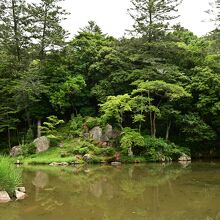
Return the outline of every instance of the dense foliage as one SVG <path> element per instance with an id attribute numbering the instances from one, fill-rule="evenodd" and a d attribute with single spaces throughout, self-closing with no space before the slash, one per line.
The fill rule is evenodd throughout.
<path id="1" fill-rule="evenodd" d="M 21 171 L 17 169 L 10 159 L 6 157 L 2 157 L 1 155 L 0 160 L 0 190 L 4 190 L 11 194 L 13 193 L 16 188 L 16 187 L 20 186 L 21 182 Z"/>
<path id="2" fill-rule="evenodd" d="M 158 151 L 156 146 L 151 148 L 149 144 L 144 143 L 144 137 L 149 137 L 154 146 L 157 141 L 164 151 L 170 150 L 166 143 L 174 142 L 171 153 L 175 154 L 176 145 L 184 147 L 189 147 L 194 155 L 208 155 L 218 151 L 220 140 L 220 60 L 219 52 L 220 44 L 219 26 L 205 36 L 199 37 L 179 25 L 170 26 L 178 16 L 177 7 L 181 1 L 143 0 L 132 0 L 132 7 L 129 12 L 134 21 L 134 29 L 129 31 L 133 34 L 126 38 L 116 39 L 103 33 L 98 25 L 92 21 L 85 27 L 81 29 L 73 39 L 67 40 L 67 32 L 61 27 L 61 21 L 68 15 L 59 5 L 59 0 L 41 0 L 35 4 L 30 4 L 22 0 L 5 0 L 0 3 L 0 111 L 0 151 L 8 151 L 13 145 L 31 143 L 22 143 L 31 136 L 29 131 L 33 131 L 31 139 L 38 136 L 43 132 L 57 139 L 56 125 L 65 122 L 69 129 L 65 131 L 68 137 L 83 137 L 81 127 L 93 128 L 95 125 L 104 126 L 107 122 L 123 132 L 120 143 L 122 148 L 139 154 L 144 147 L 154 155 L 153 150 Z M 85 145 L 83 154 L 89 152 L 91 147 Z M 32 148 L 28 145 L 25 152 L 31 152 Z M 141 150 L 135 152 L 134 147 Z M 76 153 L 80 153 L 80 147 Z"/>

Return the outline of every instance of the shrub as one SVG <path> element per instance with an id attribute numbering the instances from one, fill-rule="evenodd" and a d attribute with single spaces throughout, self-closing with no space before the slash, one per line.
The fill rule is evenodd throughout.
<path id="1" fill-rule="evenodd" d="M 77 137 L 81 135 L 84 121 L 83 117 L 80 115 L 75 116 L 77 117 L 72 117 L 68 124 L 69 128 L 69 134 L 73 136 L 73 137 Z"/>
<path id="2" fill-rule="evenodd" d="M 94 150 L 94 154 L 96 155 L 109 156 L 113 156 L 116 152 L 114 148 L 110 147 L 100 148 L 102 147 L 95 147 Z"/>
<path id="3" fill-rule="evenodd" d="M 50 138 L 53 138 L 58 136 L 58 133 L 56 129 L 58 125 L 63 124 L 64 122 L 63 120 L 59 120 L 57 117 L 57 116 L 52 115 L 48 117 L 47 118 L 48 121 L 43 123 L 43 126 L 41 126 L 42 133 L 46 135 Z"/>
<path id="4" fill-rule="evenodd" d="M 65 148 L 67 153 L 76 154 L 80 154 L 82 155 L 88 153 L 94 149 L 95 147 L 95 145 L 87 141 L 86 141 L 79 139 L 75 139 L 69 142 L 64 144 L 64 148 Z"/>
<path id="5" fill-rule="evenodd" d="M 87 117 L 85 123 L 86 126 L 90 129 L 91 129 L 96 126 L 99 126 L 101 123 L 101 119 L 96 117 Z"/>
<path id="6" fill-rule="evenodd" d="M 144 145 L 144 137 L 138 132 L 133 129 L 129 128 L 124 128 L 123 131 L 122 136 L 120 141 L 121 147 L 123 150 L 124 151 L 128 151 L 128 149 L 132 150 L 132 151 L 137 147 L 143 147 Z"/>
<path id="7" fill-rule="evenodd" d="M 145 155 L 148 159 L 149 160 L 154 161 L 158 161 L 162 159 L 160 158 L 169 159 L 176 159 L 183 153 L 189 154 L 189 150 L 187 148 L 183 148 L 178 146 L 173 143 L 169 143 L 165 141 L 165 140 L 161 138 L 157 138 L 149 136 L 146 136 L 145 139 L 145 144 L 143 149 L 142 150 L 141 154 Z"/>
<path id="8" fill-rule="evenodd" d="M 8 192 L 10 194 L 12 194 L 16 188 L 17 187 L 21 184 L 21 174 L 20 170 L 16 169 L 11 159 L 8 159 L 10 158 L 0 156 L 0 190 L 4 190 Z"/>
<path id="9" fill-rule="evenodd" d="M 25 141 L 27 142 L 25 143 L 29 143 L 33 142 L 34 138 L 33 130 L 30 128 L 27 130 Z"/>
<path id="10" fill-rule="evenodd" d="M 75 148 L 74 148 L 67 152 L 71 152 L 71 153 L 76 155 L 77 154 L 83 155 L 89 153 L 89 148 L 87 147 L 83 147 L 79 146 Z"/>
<path id="11" fill-rule="evenodd" d="M 24 144 L 20 147 L 22 147 L 22 151 L 23 155 L 26 155 L 24 156 L 34 154 L 36 153 L 36 147 L 34 143 L 27 143 L 29 144 Z"/>

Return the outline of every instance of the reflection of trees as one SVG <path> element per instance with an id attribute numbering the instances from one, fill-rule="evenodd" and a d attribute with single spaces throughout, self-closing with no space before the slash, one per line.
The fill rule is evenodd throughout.
<path id="1" fill-rule="evenodd" d="M 126 198 L 127 199 L 133 199 L 138 198 L 140 199 L 143 195 L 144 190 L 145 192 L 145 184 L 144 184 L 141 182 L 139 182 L 133 181 L 129 179 L 125 179 L 124 181 L 123 179 L 120 185 L 121 190 L 122 188 L 122 193 L 121 191 L 122 196 Z"/>
<path id="2" fill-rule="evenodd" d="M 120 167 L 104 166 L 86 166 L 62 167 L 33 167 L 27 168 L 24 174 L 26 178 L 25 182 L 31 184 L 28 188 L 34 192 L 39 189 L 37 202 L 34 198 L 35 194 L 31 195 L 30 202 L 34 207 L 38 206 L 31 212 L 36 213 L 43 210 L 46 213 L 56 213 L 60 216 L 55 216 L 55 220 L 62 216 L 64 220 L 69 220 L 69 212 L 72 216 L 76 216 L 80 219 L 112 219 L 116 220 L 123 219 L 128 219 L 136 220 L 149 218 L 150 219 L 180 219 L 184 217 L 186 219 L 189 214 L 189 206 L 198 212 L 199 209 L 205 209 L 207 202 L 211 203 L 215 194 L 214 191 L 219 189 L 217 185 L 215 190 L 207 183 L 207 187 L 201 186 L 201 190 L 195 194 L 191 195 L 194 186 L 186 184 L 192 170 L 192 165 L 185 167 L 180 164 L 148 164 L 144 165 L 124 165 Z M 198 189 L 199 184 L 195 181 L 195 189 Z M 49 179 L 46 181 L 45 173 Z M 172 212 L 167 208 L 172 207 Z M 28 218 L 24 219 L 32 219 L 29 215 Z M 184 181 L 184 185 L 180 184 Z M 38 179 L 39 175 L 42 178 Z M 188 206 L 188 199 L 190 202 Z"/>

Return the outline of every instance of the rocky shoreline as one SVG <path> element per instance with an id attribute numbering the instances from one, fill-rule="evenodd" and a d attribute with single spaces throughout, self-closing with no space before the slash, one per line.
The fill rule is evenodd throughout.
<path id="1" fill-rule="evenodd" d="M 14 192 L 13 195 L 9 195 L 9 193 L 5 191 L 0 191 L 0 203 L 7 203 L 12 201 L 16 201 L 25 199 L 27 196 L 25 187 L 17 187 Z"/>

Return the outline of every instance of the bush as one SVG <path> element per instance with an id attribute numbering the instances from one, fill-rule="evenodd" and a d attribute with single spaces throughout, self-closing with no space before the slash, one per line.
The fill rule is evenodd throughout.
<path id="1" fill-rule="evenodd" d="M 27 130 L 25 141 L 27 142 L 25 143 L 29 143 L 33 142 L 34 138 L 33 130 L 30 128 Z"/>
<path id="2" fill-rule="evenodd" d="M 77 117 L 72 117 L 68 124 L 69 128 L 69 134 L 73 136 L 73 137 L 77 137 L 81 135 L 84 121 L 83 117 L 80 115 L 75 116 Z"/>
<path id="3" fill-rule="evenodd" d="M 94 149 L 95 147 L 95 145 L 87 141 L 86 141 L 79 139 L 73 139 L 73 140 L 64 144 L 64 147 L 67 153 L 76 154 L 80 154 L 82 155 L 88 153 Z"/>
<path id="4" fill-rule="evenodd" d="M 125 153 L 125 151 L 127 152 L 129 148 L 133 151 L 137 147 L 143 147 L 144 145 L 144 137 L 138 132 L 133 129 L 129 128 L 124 128 L 123 131 L 122 136 L 120 141 L 121 147 Z"/>
<path id="5" fill-rule="evenodd" d="M 28 144 L 24 144 L 20 147 L 22 147 L 22 151 L 23 155 L 27 156 L 28 155 L 35 154 L 36 152 L 36 147 L 34 143 L 30 143 Z"/>
<path id="6" fill-rule="evenodd" d="M 93 152 L 95 153 L 93 154 L 100 156 L 98 155 L 105 156 L 111 156 L 115 155 L 116 152 L 114 148 L 110 147 L 100 148 L 102 147 L 95 147 Z"/>
<path id="7" fill-rule="evenodd" d="M 70 152 L 75 155 L 78 154 L 83 155 L 89 153 L 89 148 L 87 147 L 83 147 L 79 146 L 75 148 L 74 148 L 67 152 Z"/>
<path id="8" fill-rule="evenodd" d="M 146 136 L 145 138 L 145 142 L 144 147 L 142 150 L 141 154 L 146 156 L 148 160 L 153 161 L 159 161 L 163 158 L 168 160 L 172 159 L 176 160 L 180 155 L 184 153 L 189 154 L 189 149 L 180 147 L 176 145 L 173 143 L 169 143 L 164 140 L 165 139 L 159 138 L 155 138 L 150 136 Z"/>
<path id="9" fill-rule="evenodd" d="M 101 119 L 96 117 L 87 117 L 86 120 L 85 125 L 90 129 L 91 129 L 96 126 L 99 126 L 101 123 Z"/>
<path id="10" fill-rule="evenodd" d="M 44 134 L 49 137 L 57 137 L 58 135 L 57 128 L 59 125 L 64 123 L 64 121 L 63 120 L 59 120 L 57 117 L 57 116 L 52 115 L 48 117 L 47 118 L 47 122 L 44 122 L 42 127 L 41 125 L 41 129 L 43 135 Z"/>
<path id="11" fill-rule="evenodd" d="M 3 190 L 7 191 L 10 194 L 12 194 L 16 188 L 17 187 L 21 184 L 21 174 L 20 170 L 16 169 L 16 168 L 14 165 L 12 160 L 6 157 L 4 157 L 0 156 L 0 191 Z"/>

